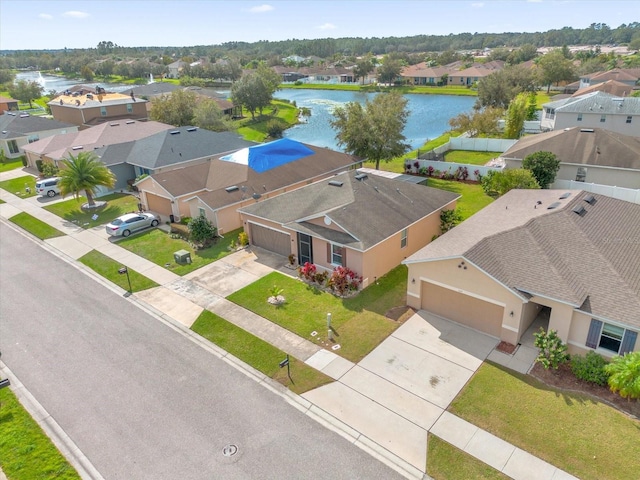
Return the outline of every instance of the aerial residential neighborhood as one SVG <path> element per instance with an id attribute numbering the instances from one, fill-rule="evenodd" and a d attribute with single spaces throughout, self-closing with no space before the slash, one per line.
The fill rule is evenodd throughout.
<path id="1" fill-rule="evenodd" d="M 357 2 L 186 2 L 144 34 L 133 19 L 151 15 L 148 3 L 132 0 L 126 20 L 106 2 L 5 2 L 0 27 L 0 480 L 63 479 L 337 478 L 424 479 L 636 479 L 640 466 L 640 91 L 640 27 L 626 1 L 612 1 L 605 11 L 594 12 L 590 1 L 476 3 L 371 1 L 365 17 Z M 32 33 L 17 43 L 16 23 L 30 22 Z M 193 16 L 219 19 L 215 31 Z"/>

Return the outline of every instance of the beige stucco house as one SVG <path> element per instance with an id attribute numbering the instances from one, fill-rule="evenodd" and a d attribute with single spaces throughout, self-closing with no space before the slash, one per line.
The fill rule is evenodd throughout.
<path id="1" fill-rule="evenodd" d="M 591 349 L 605 356 L 640 350 L 637 334 L 640 329 L 640 205 L 582 191 L 542 190 L 513 190 L 405 260 L 408 270 L 407 302 L 412 307 L 429 311 L 440 316 L 468 326 L 512 344 L 517 344 L 523 334 L 544 308 L 549 316 L 548 329 L 557 331 L 572 353 L 584 353 Z"/>
<path id="2" fill-rule="evenodd" d="M 45 138 L 77 131 L 78 127 L 71 124 L 37 116 L 32 116 L 27 113 L 13 112 L 4 112 L 0 117 L 0 147 L 8 158 L 16 158 L 24 154 L 24 149 L 33 143 Z"/>
<path id="3" fill-rule="evenodd" d="M 48 103 L 53 117 L 57 120 L 77 125 L 82 128 L 87 128 L 101 123 L 120 120 L 144 120 L 148 119 L 146 100 L 137 97 L 133 94 L 127 95 L 116 93 L 90 93 L 75 91 L 68 94 L 63 94 L 56 97 Z"/>
<path id="4" fill-rule="evenodd" d="M 352 170 L 320 181 L 291 192 L 241 208 L 242 224 L 252 244 L 285 256 L 294 254 L 298 265 L 308 262 L 327 272 L 338 266 L 348 267 L 363 277 L 363 288 L 381 277 L 428 243 L 440 232 L 440 214 L 443 209 L 454 209 L 459 194 Z"/>

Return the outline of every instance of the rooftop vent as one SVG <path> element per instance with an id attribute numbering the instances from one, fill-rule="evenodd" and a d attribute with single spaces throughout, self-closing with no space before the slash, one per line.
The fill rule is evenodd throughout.
<path id="1" fill-rule="evenodd" d="M 227 193 L 232 193 L 230 192 L 238 191 L 239 189 L 239 187 L 234 185 L 235 186 L 230 186 L 225 189 Z"/>
<path id="2" fill-rule="evenodd" d="M 329 185 L 337 187 L 341 187 L 343 186 L 343 182 L 335 180 L 332 180 L 328 182 L 328 186 Z"/>
<path id="3" fill-rule="evenodd" d="M 261 194 L 257 193 L 254 193 L 252 196 L 253 199 L 257 201 L 257 200 L 261 198 Z"/>
<path id="4" fill-rule="evenodd" d="M 187 127 L 187 132 L 192 132 L 197 130 L 197 127 L 189 127 L 188 129 Z"/>
<path id="5" fill-rule="evenodd" d="M 549 209 L 554 209 L 558 207 L 559 205 L 560 207 L 560 202 L 555 202 L 551 204 L 546 208 Z"/>
<path id="6" fill-rule="evenodd" d="M 594 129 L 590 129 L 584 128 L 579 130 L 581 131 L 579 132 L 586 133 L 593 133 L 594 131 Z"/>
<path id="7" fill-rule="evenodd" d="M 572 211 L 580 216 L 583 216 L 586 212 L 586 211 L 582 205 L 576 205 L 572 210 Z"/>
<path id="8" fill-rule="evenodd" d="M 72 150 L 78 150 L 83 149 L 83 146 L 74 146 L 73 145 Z"/>
<path id="9" fill-rule="evenodd" d="M 366 173 L 358 173 L 360 174 L 356 174 L 354 178 L 360 181 L 365 179 L 369 177 L 368 176 Z"/>
<path id="10" fill-rule="evenodd" d="M 172 135 L 178 134 L 181 132 L 178 130 L 175 130 L 168 132 Z"/>
<path id="11" fill-rule="evenodd" d="M 596 199 L 593 195 L 589 194 L 583 198 L 583 200 L 591 205 L 595 204 L 597 200 Z"/>
<path id="12" fill-rule="evenodd" d="M 570 192 L 567 192 L 563 194 L 558 198 L 560 199 L 564 199 L 568 198 L 571 194 Z"/>
<path id="13" fill-rule="evenodd" d="M 110 125 L 111 127 L 118 126 L 119 126 L 119 123 L 111 123 Z"/>
<path id="14" fill-rule="evenodd" d="M 27 113 L 22 113 L 21 115 L 20 113 L 20 118 L 30 117 L 29 116 L 29 114 Z"/>
<path id="15" fill-rule="evenodd" d="M 127 121 L 126 124 L 132 124 L 136 122 L 133 120 L 129 120 L 131 121 Z"/>

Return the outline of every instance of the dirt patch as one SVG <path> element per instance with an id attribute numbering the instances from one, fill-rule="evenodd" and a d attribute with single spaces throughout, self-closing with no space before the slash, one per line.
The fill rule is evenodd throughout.
<path id="1" fill-rule="evenodd" d="M 416 312 L 413 308 L 406 306 L 398 306 L 400 307 L 395 307 L 387 311 L 385 315 L 388 318 L 397 322 L 402 323 L 411 317 Z"/>
<path id="2" fill-rule="evenodd" d="M 510 355 L 514 353 L 517 347 L 517 346 L 507 342 L 503 341 L 502 341 L 497 345 L 496 350 L 497 350 L 503 353 L 508 354 Z"/>
<path id="3" fill-rule="evenodd" d="M 640 418 L 640 402 L 637 400 L 628 400 L 610 391 L 608 387 L 598 385 L 581 380 L 575 377 L 572 372 L 569 364 L 563 364 L 556 370 L 545 370 L 539 363 L 535 363 L 530 373 L 535 378 L 539 380 L 545 384 L 568 392 L 586 394 L 627 414 Z"/>

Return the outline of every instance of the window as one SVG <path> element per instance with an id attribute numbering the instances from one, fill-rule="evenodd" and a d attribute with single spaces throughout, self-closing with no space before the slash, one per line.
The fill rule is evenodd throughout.
<path id="1" fill-rule="evenodd" d="M 127 111 L 128 113 L 132 113 L 133 112 L 133 108 L 132 104 L 127 104 Z"/>
<path id="2" fill-rule="evenodd" d="M 39 140 L 39 135 L 37 134 L 32 135 L 28 136 L 28 143 L 32 143 Z"/>
<path id="3" fill-rule="evenodd" d="M 601 123 L 605 123 L 606 121 L 606 115 L 602 114 L 604 115 L 601 115 L 600 121 Z"/>
<path id="4" fill-rule="evenodd" d="M 626 118 L 626 122 L 627 124 L 631 124 L 632 122 L 632 116 L 627 116 Z"/>
<path id="5" fill-rule="evenodd" d="M 332 264 L 342 266 L 342 247 L 338 246 L 339 245 L 332 244 L 331 247 L 331 262 Z"/>
<path id="6" fill-rule="evenodd" d="M 100 106 L 100 110 L 101 116 L 105 116 L 107 115 L 107 111 L 106 107 L 102 106 L 101 108 Z"/>
<path id="7" fill-rule="evenodd" d="M 199 210 L 199 216 L 204 217 L 206 217 L 206 213 L 204 208 L 200 207 L 199 206 L 198 212 Z"/>
<path id="8" fill-rule="evenodd" d="M 401 248 L 405 248 L 407 245 L 407 229 L 404 229 L 401 234 Z"/>
<path id="9" fill-rule="evenodd" d="M 634 350 L 637 337 L 637 332 L 623 328 L 623 327 L 610 324 L 594 319 L 592 319 L 587 337 L 586 346 L 592 348 L 599 348 L 621 355 Z"/>
<path id="10" fill-rule="evenodd" d="M 16 140 L 8 140 L 7 142 L 9 150 L 9 151 L 11 154 L 15 154 L 19 153 L 19 149 Z"/>
<path id="11" fill-rule="evenodd" d="M 584 182 L 586 181 L 587 169 L 586 167 L 578 167 L 576 177 L 576 181 L 580 182 Z"/>
<path id="12" fill-rule="evenodd" d="M 582 121 L 582 113 L 579 113 L 577 117 L 577 121 L 580 122 Z"/>

